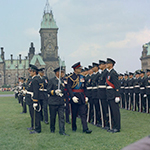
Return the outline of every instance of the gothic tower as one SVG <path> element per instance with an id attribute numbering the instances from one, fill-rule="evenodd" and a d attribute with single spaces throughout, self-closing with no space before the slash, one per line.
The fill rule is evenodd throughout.
<path id="1" fill-rule="evenodd" d="M 59 66 L 58 52 L 57 37 L 58 28 L 54 19 L 52 11 L 50 8 L 50 6 L 48 0 L 47 1 L 44 12 L 43 17 L 41 24 L 41 28 L 39 32 L 41 37 L 41 55 L 46 65 L 45 71 L 46 75 L 50 78 L 54 76 L 53 70 L 57 67 Z"/>

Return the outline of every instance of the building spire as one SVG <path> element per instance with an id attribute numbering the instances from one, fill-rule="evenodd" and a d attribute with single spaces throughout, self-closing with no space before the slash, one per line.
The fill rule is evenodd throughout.
<path id="1" fill-rule="evenodd" d="M 44 9 L 44 13 L 50 13 L 51 11 L 50 7 L 49 0 L 47 0 L 46 5 Z"/>

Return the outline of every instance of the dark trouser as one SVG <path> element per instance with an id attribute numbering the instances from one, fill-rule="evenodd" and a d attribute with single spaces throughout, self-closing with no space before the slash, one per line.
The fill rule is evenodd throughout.
<path id="1" fill-rule="evenodd" d="M 96 123 L 101 124 L 101 115 L 100 108 L 99 99 L 95 98 L 94 100 L 93 98 L 93 105 L 95 106 L 96 114 Z"/>
<path id="2" fill-rule="evenodd" d="M 34 130 L 39 133 L 41 132 L 41 127 L 40 116 L 40 112 L 39 112 L 35 110 L 34 111 L 33 105 L 29 105 L 29 110 L 31 118 L 31 127 L 35 128 L 34 127 L 36 128 Z M 38 105 L 37 110 L 39 110 L 39 106 Z"/>
<path id="3" fill-rule="evenodd" d="M 139 93 L 135 93 L 135 112 L 137 107 L 139 112 Z"/>
<path id="4" fill-rule="evenodd" d="M 125 97 L 124 93 L 120 93 L 121 95 L 122 104 L 122 108 L 125 108 Z"/>
<path id="5" fill-rule="evenodd" d="M 66 122 L 69 122 L 69 118 L 70 110 L 69 105 L 69 101 L 67 99 L 65 109 Z"/>
<path id="6" fill-rule="evenodd" d="M 141 109 L 142 107 L 141 111 L 146 112 L 146 97 L 145 99 L 144 94 L 141 94 Z"/>
<path id="7" fill-rule="evenodd" d="M 34 111 L 33 104 L 29 105 L 28 104 L 29 110 L 29 111 L 31 119 L 31 127 L 33 128 L 34 127 L 33 123 L 34 125 Z"/>
<path id="8" fill-rule="evenodd" d="M 88 122 L 94 122 L 94 113 L 93 106 L 93 102 L 91 97 L 89 97 L 89 118 Z"/>
<path id="9" fill-rule="evenodd" d="M 44 120 L 48 122 L 48 114 L 47 107 L 48 103 L 46 99 L 41 99 L 39 100 L 41 107 L 41 111 L 40 115 L 41 117 L 41 121 L 43 121 L 43 110 L 44 112 Z"/>
<path id="10" fill-rule="evenodd" d="M 126 109 L 128 109 L 129 103 L 129 97 L 128 93 L 125 93 L 125 105 Z"/>
<path id="11" fill-rule="evenodd" d="M 64 125 L 65 127 L 64 114 L 64 105 L 49 105 L 50 119 L 50 129 L 51 131 L 55 131 L 55 127 L 56 117 L 57 112 L 58 112 L 59 124 L 59 133 L 61 133 L 65 132 L 65 128 Z"/>
<path id="12" fill-rule="evenodd" d="M 78 113 L 79 111 L 79 115 L 80 115 L 83 128 L 83 132 L 84 131 L 88 129 L 86 119 L 86 108 L 85 104 L 77 104 L 73 103 L 71 104 L 72 114 L 72 130 L 77 130 L 76 119 Z"/>
<path id="13" fill-rule="evenodd" d="M 27 113 L 26 105 L 25 98 L 24 96 L 23 98 L 23 113 Z"/>
<path id="14" fill-rule="evenodd" d="M 110 107 L 111 114 L 111 118 L 113 121 L 113 129 L 118 129 L 119 131 L 121 127 L 120 122 L 120 115 L 119 104 L 117 103 L 115 103 L 115 99 L 111 100 L 108 100 L 108 104 Z"/>
<path id="15" fill-rule="evenodd" d="M 131 107 L 133 107 L 133 93 L 130 93 L 130 97 L 129 95 L 130 99 L 130 104 L 129 108 L 131 111 Z"/>
<path id="16" fill-rule="evenodd" d="M 108 112 L 108 101 L 106 99 L 102 99 L 101 101 L 102 105 L 102 109 L 104 121 L 104 126 L 108 126 L 109 119 L 108 115 L 109 117 Z M 102 114 L 101 113 L 101 115 L 102 115 Z"/>

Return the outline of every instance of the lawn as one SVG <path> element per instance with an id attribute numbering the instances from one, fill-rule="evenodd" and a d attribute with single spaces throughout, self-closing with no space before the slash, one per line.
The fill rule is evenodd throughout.
<path id="1" fill-rule="evenodd" d="M 56 133 L 50 133 L 50 127 L 42 122 L 42 131 L 40 134 L 30 135 L 26 128 L 30 126 L 30 120 L 29 113 L 25 114 L 19 114 L 22 110 L 21 106 L 17 102 L 17 100 L 13 97 L 6 97 L 4 98 L 0 97 L 0 131 L 1 129 L 0 136 L 0 150 L 37 150 L 35 149 L 42 150 L 99 150 L 119 150 L 127 145 L 136 141 L 148 135 L 149 135 L 150 123 L 150 114 L 146 114 L 124 110 L 121 110 L 121 116 L 122 128 L 120 133 L 108 133 L 107 131 L 89 124 L 89 129 L 93 130 L 92 134 L 86 134 L 82 133 L 81 123 L 80 119 L 77 120 L 78 128 L 76 133 L 72 132 L 70 124 L 66 124 L 66 133 L 71 135 L 69 137 L 65 136 L 59 135 L 58 124 L 58 119 L 56 126 Z"/>
<path id="2" fill-rule="evenodd" d="M 12 91 L 0 91 L 0 95 L 10 94 L 14 94 L 14 92 Z"/>

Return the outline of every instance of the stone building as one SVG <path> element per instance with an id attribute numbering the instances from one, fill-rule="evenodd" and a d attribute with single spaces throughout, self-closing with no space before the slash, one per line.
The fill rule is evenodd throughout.
<path id="1" fill-rule="evenodd" d="M 49 78 L 53 77 L 55 75 L 54 74 L 53 70 L 61 64 L 65 69 L 65 62 L 61 60 L 59 56 L 58 55 L 58 49 L 57 36 L 58 28 L 54 19 L 52 11 L 50 8 L 48 1 L 47 1 L 42 20 L 41 25 L 40 31 L 39 31 L 41 39 L 41 53 L 37 54 L 35 54 L 35 48 L 33 43 L 32 42 L 29 51 L 28 56 L 26 56 L 25 59 L 21 59 L 21 54 L 18 55 L 20 56 L 16 58 L 18 59 L 14 59 L 12 54 L 10 55 L 10 59 L 6 60 L 5 57 L 4 47 L 1 47 L 0 64 L 0 87 L 4 85 L 8 85 L 13 86 L 17 83 L 19 77 L 23 77 L 27 78 L 29 74 L 27 70 L 30 64 L 36 65 L 39 68 L 44 67 L 45 69 L 45 75 Z"/>
<path id="2" fill-rule="evenodd" d="M 143 50 L 142 51 L 142 55 L 140 59 L 141 61 L 141 66 L 144 71 L 147 69 L 150 69 L 150 42 L 148 43 L 147 43 L 142 46 Z"/>

